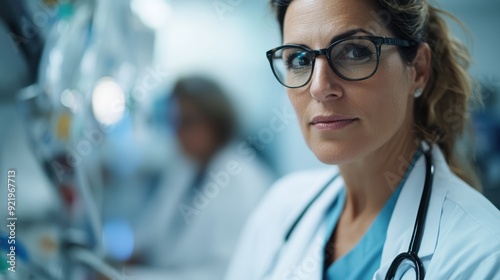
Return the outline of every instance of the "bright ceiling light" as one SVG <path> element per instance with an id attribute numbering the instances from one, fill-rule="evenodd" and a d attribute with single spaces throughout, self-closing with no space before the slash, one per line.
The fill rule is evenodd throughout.
<path id="1" fill-rule="evenodd" d="M 108 77 L 104 77 L 97 82 L 92 95 L 92 107 L 95 118 L 100 123 L 104 125 L 111 125 L 117 123 L 123 116 L 125 112 L 125 96 L 122 89 L 113 78 Z"/>
<path id="2" fill-rule="evenodd" d="M 141 19 L 144 24 L 153 29 L 159 29 L 165 26 L 172 13 L 172 9 L 170 5 L 164 0 L 131 0 L 131 8 L 134 13 Z"/>

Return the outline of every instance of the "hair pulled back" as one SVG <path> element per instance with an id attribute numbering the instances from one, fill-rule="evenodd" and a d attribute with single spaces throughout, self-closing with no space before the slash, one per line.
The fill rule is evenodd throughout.
<path id="1" fill-rule="evenodd" d="M 379 10 L 377 14 L 383 16 L 383 22 L 394 35 L 399 38 L 428 44 L 432 53 L 430 77 L 421 97 L 415 99 L 414 108 L 414 121 L 417 137 L 439 145 L 452 171 L 471 185 L 479 189 L 480 185 L 478 178 L 471 164 L 460 158 L 455 149 L 458 139 L 466 132 L 472 135 L 468 112 L 470 101 L 473 96 L 472 80 L 467 71 L 470 61 L 469 53 L 464 45 L 453 37 L 444 18 L 446 16 L 460 23 L 454 16 L 429 4 L 426 0 L 372 0 Z M 293 0 L 270 0 L 282 32 L 286 10 Z M 415 58 L 418 49 L 418 45 L 414 47 L 399 47 L 402 58 L 410 64 Z"/>

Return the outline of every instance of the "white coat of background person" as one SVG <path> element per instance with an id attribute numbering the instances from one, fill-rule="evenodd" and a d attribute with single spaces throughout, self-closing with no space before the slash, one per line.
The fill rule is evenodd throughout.
<path id="1" fill-rule="evenodd" d="M 277 182 L 266 196 L 246 226 L 234 259 L 226 276 L 226 280 L 269 279 L 384 279 L 394 259 L 409 249 L 427 174 L 433 174 L 427 214 L 423 216 L 423 234 L 417 254 L 424 267 L 420 270 L 427 279 L 500 279 L 500 211 L 470 185 L 477 185 L 472 167 L 465 165 L 456 152 L 455 143 L 467 127 L 468 102 L 473 93 L 466 69 L 469 57 L 463 46 L 452 38 L 440 11 L 425 1 L 417 0 L 398 1 L 380 0 L 349 1 L 345 0 L 272 0 L 283 36 L 283 45 L 268 51 L 267 55 L 276 79 L 286 87 L 307 144 L 319 160 L 336 166 L 328 170 L 305 172 L 289 175 Z M 404 279 L 416 279 L 415 269 L 400 267 Z M 391 20 L 381 22 L 373 19 L 375 14 Z"/>
<path id="2" fill-rule="evenodd" d="M 273 181 L 272 175 L 247 145 L 243 150 L 233 137 L 236 123 L 234 113 L 227 98 L 220 87 L 213 81 L 203 77 L 193 76 L 180 79 L 174 87 L 171 99 L 172 114 L 181 154 L 165 172 L 159 190 L 149 205 L 136 237 L 136 258 L 145 264 L 154 267 L 159 273 L 143 276 L 164 279 L 197 279 L 217 280 L 222 279 L 235 248 L 242 229 L 249 215 Z M 138 272 L 131 272 L 138 277 L 142 275 Z"/>

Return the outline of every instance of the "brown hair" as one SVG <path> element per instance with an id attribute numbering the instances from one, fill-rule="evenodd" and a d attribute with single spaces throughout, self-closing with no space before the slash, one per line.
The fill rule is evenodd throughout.
<path id="1" fill-rule="evenodd" d="M 472 134 L 468 112 L 469 104 L 473 96 L 472 86 L 473 82 L 467 71 L 470 61 L 470 57 L 466 47 L 452 36 L 444 19 L 447 16 L 460 23 L 454 16 L 431 5 L 426 0 L 378 0 L 374 3 L 380 10 L 388 13 L 387 27 L 396 37 L 421 43 L 426 42 L 430 47 L 432 53 L 430 78 L 421 97 L 415 99 L 414 110 L 414 117 L 417 137 L 439 145 L 451 169 L 455 174 L 474 187 L 480 190 L 480 182 L 472 164 L 465 159 L 460 157 L 455 148 L 457 140 L 467 132 L 472 140 Z M 292 0 L 271 0 L 271 4 L 274 10 L 282 32 L 286 11 Z M 402 58 L 409 63 L 414 60 L 419 45 L 415 47 L 399 48 Z"/>
<path id="2" fill-rule="evenodd" d="M 212 125 L 217 135 L 219 143 L 219 148 L 228 143 L 236 133 L 237 127 L 236 114 L 234 111 L 233 106 L 228 96 L 221 86 L 213 80 L 203 76 L 194 75 L 180 78 L 175 84 L 172 92 L 171 99 L 175 99 L 182 98 L 190 102 L 202 113 L 204 118 Z"/>

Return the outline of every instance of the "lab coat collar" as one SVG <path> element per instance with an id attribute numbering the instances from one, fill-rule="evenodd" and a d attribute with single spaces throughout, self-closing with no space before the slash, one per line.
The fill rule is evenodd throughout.
<path id="1" fill-rule="evenodd" d="M 337 196 L 344 183 L 341 176 L 338 176 L 314 203 L 308 210 L 300 221 L 300 225 L 295 228 L 288 241 L 276 254 L 275 259 L 279 259 L 277 265 L 273 262 L 272 266 L 276 265 L 270 278 L 262 277 L 265 279 L 321 279 L 323 262 L 323 251 L 325 239 L 325 230 L 323 222 L 329 205 Z M 338 169 L 336 168 L 329 172 L 325 173 L 325 176 L 318 180 L 311 187 L 314 191 L 307 194 L 304 200 L 304 204 L 297 208 L 302 212 L 304 208 L 324 185 L 330 179 L 338 174 Z M 292 220 L 296 219 L 300 213 L 295 213 Z"/>
<path id="2" fill-rule="evenodd" d="M 401 191 L 388 227 L 387 234 L 382 255 L 381 267 L 376 275 L 385 275 L 388 268 L 396 256 L 403 252 L 407 252 L 408 250 L 419 205 L 424 185 L 425 173 L 425 157 L 421 156 L 415 165 Z M 439 179 L 451 172 L 442 153 L 437 145 L 434 145 L 432 155 L 435 171 L 428 211 L 424 228 L 424 232 L 421 246 L 418 254 L 421 260 L 433 255 L 435 250 L 438 238 L 441 215 L 441 211 L 447 191 L 443 184 Z"/>

